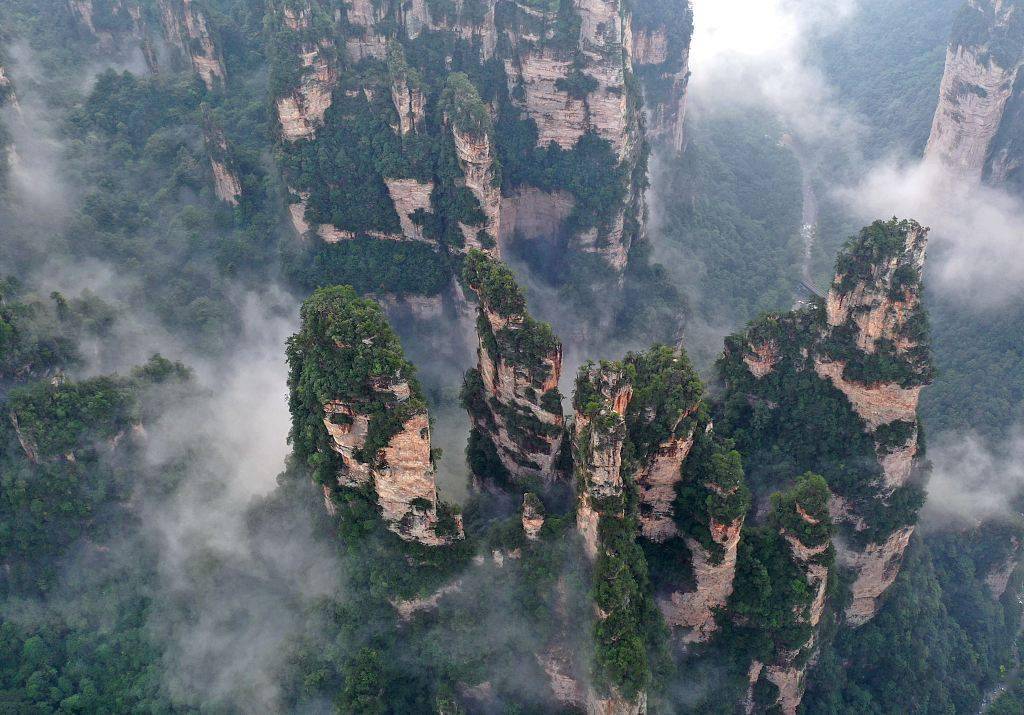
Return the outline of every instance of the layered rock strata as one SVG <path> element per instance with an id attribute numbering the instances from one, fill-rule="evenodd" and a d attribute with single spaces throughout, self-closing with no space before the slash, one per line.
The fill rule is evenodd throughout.
<path id="1" fill-rule="evenodd" d="M 280 54 L 289 55 L 297 66 L 297 80 L 291 80 L 289 88 L 274 100 L 283 137 L 287 142 L 313 138 L 323 124 L 325 115 L 332 103 L 332 94 L 338 82 L 337 58 L 334 39 L 319 32 L 317 27 L 325 23 L 330 26 L 330 20 L 321 8 L 310 0 L 297 5 L 284 4 L 280 11 L 280 21 L 288 31 L 287 46 L 279 49 Z"/>
<path id="2" fill-rule="evenodd" d="M 649 14 L 649 8 L 643 5 L 635 10 L 632 20 L 632 55 L 634 68 L 643 83 L 648 135 L 654 145 L 664 144 L 674 153 L 680 153 L 685 145 L 684 125 L 686 110 L 687 89 L 690 76 L 689 59 L 693 25 L 692 10 L 688 1 L 680 0 L 668 18 Z"/>
<path id="3" fill-rule="evenodd" d="M 523 296 L 508 268 L 480 251 L 471 250 L 466 259 L 463 276 L 478 298 L 478 368 L 467 375 L 462 398 L 470 413 L 476 435 L 493 449 L 495 457 L 514 483 L 534 478 L 550 481 L 558 478 L 556 464 L 561 450 L 564 422 L 558 385 L 562 363 L 561 345 L 547 324 L 539 323 L 530 316 Z"/>
<path id="4" fill-rule="evenodd" d="M 599 519 L 604 515 L 621 519 L 625 514 L 622 468 L 622 450 L 627 438 L 625 415 L 633 394 L 633 388 L 625 368 L 618 363 L 603 363 L 599 365 L 591 364 L 583 367 L 576 383 L 576 407 L 572 446 L 579 500 L 577 506 L 577 528 L 582 537 L 588 557 L 592 560 L 597 558 L 599 547 Z"/>
<path id="5" fill-rule="evenodd" d="M 215 123 L 208 113 L 204 118 L 204 140 L 214 180 L 214 191 L 218 199 L 233 206 L 237 206 L 242 193 L 242 186 L 229 151 L 227 139 L 222 129 Z"/>
<path id="6" fill-rule="evenodd" d="M 605 672 L 600 664 L 618 650 L 626 639 L 643 639 L 632 624 L 638 623 L 647 584 L 639 582 L 637 570 L 636 520 L 627 505 L 626 495 L 627 487 L 623 472 L 623 449 L 629 437 L 625 417 L 634 393 L 632 383 L 635 373 L 620 361 L 584 364 L 577 378 L 574 398 L 575 414 L 572 450 L 578 499 L 576 512 L 577 526 L 587 556 L 593 565 L 595 584 L 595 638 L 598 650 L 595 681 L 586 689 L 586 712 L 620 715 L 634 715 L 647 712 L 647 694 L 643 688 L 628 694 L 616 674 Z M 623 593 L 634 594 L 629 598 L 622 598 Z"/>
<path id="7" fill-rule="evenodd" d="M 838 394 L 837 398 L 824 391 L 814 400 L 825 400 L 818 409 L 831 409 L 843 424 L 858 425 L 860 432 L 848 434 L 848 444 L 833 444 L 815 460 L 817 464 L 835 462 L 827 478 L 834 479 L 831 507 L 833 520 L 846 528 L 840 563 L 854 572 L 853 599 L 846 613 L 847 623 L 855 627 L 869 620 L 877 610 L 879 598 L 895 580 L 914 526 L 923 480 L 917 412 L 920 393 L 933 379 L 926 317 L 921 304 L 921 277 L 927 242 L 927 230 L 914 221 L 875 222 L 850 241 L 836 263 L 836 275 L 824 305 L 780 316 L 768 316 L 750 327 L 743 336 L 729 339 L 722 366 L 731 390 L 743 392 L 751 409 L 766 409 L 779 415 L 776 419 L 806 420 L 808 408 L 799 406 L 794 393 L 799 377 L 810 371 Z M 863 464 L 863 476 L 854 479 L 842 464 Z"/>
<path id="8" fill-rule="evenodd" d="M 1016 140 L 1024 116 L 1019 111 L 1024 105 L 1024 89 L 1019 81 L 1021 67 L 1024 62 L 1024 13 L 1015 0 L 970 0 L 958 18 L 947 54 L 938 103 L 925 155 L 942 163 L 956 174 L 974 182 L 986 177 L 996 182 L 1004 181 L 1024 163 L 1023 149 Z"/>
<path id="9" fill-rule="evenodd" d="M 911 221 L 873 227 L 840 259 L 826 305 L 826 323 L 823 346 L 814 357 L 814 371 L 842 392 L 871 435 L 882 473 L 881 483 L 874 485 L 877 498 L 885 501 L 910 481 L 919 455 L 917 410 L 921 389 L 931 382 L 932 371 L 927 344 L 926 325 L 921 304 L 921 279 L 927 244 L 927 229 Z M 908 525 L 889 534 L 882 542 L 872 542 L 846 561 L 858 574 L 852 587 L 854 598 L 846 613 L 849 624 L 858 625 L 872 618 L 877 608 L 877 599 L 893 583 L 914 526 Z M 889 377 L 862 368 L 851 375 L 850 362 L 871 366 L 874 356 L 900 364 L 900 374 Z M 833 500 L 833 517 L 844 518 L 860 531 L 865 523 L 848 508 L 841 494 Z"/>
<path id="10" fill-rule="evenodd" d="M 667 624 L 678 629 L 683 643 L 706 642 L 717 630 L 716 611 L 726 606 L 734 588 L 739 545 L 743 524 L 750 505 L 750 496 L 744 482 L 738 453 L 725 451 L 714 435 L 710 422 L 705 422 L 691 441 L 691 454 L 683 466 L 675 519 L 690 556 L 691 587 L 685 590 L 677 590 L 662 598 L 659 605 Z"/>
<path id="11" fill-rule="evenodd" d="M 210 91 L 222 87 L 226 79 L 226 71 L 222 55 L 209 28 L 206 16 L 191 0 L 157 0 L 165 37 L 169 43 L 178 48 L 184 57 L 188 59 L 195 70 Z"/>
<path id="12" fill-rule="evenodd" d="M 325 496 L 343 500 L 352 492 L 371 498 L 387 528 L 405 540 L 431 546 L 442 546 L 462 537 L 461 518 L 438 499 L 430 437 L 430 425 L 425 402 L 411 365 L 405 360 L 396 337 L 379 307 L 374 302 L 357 298 L 349 287 L 321 289 L 303 304 L 301 331 L 289 340 L 292 435 L 297 454 L 315 467 L 315 478 L 326 486 Z"/>
<path id="13" fill-rule="evenodd" d="M 834 560 L 834 551 L 831 542 L 832 527 L 828 509 L 829 495 L 827 486 L 821 476 L 804 475 L 792 491 L 775 497 L 771 524 L 781 536 L 796 576 L 803 581 L 807 595 L 793 606 L 792 625 L 808 627 L 808 635 L 799 647 L 794 648 L 792 643 L 777 647 L 774 659 L 766 663 L 756 660 L 752 663 L 749 673 L 750 688 L 746 701 L 746 712 L 780 712 L 786 715 L 796 715 L 804 693 L 806 672 L 817 645 L 817 628 L 824 612 L 829 583 L 829 573 Z M 761 678 L 774 686 L 773 699 L 768 702 L 757 702 L 753 692 Z"/>

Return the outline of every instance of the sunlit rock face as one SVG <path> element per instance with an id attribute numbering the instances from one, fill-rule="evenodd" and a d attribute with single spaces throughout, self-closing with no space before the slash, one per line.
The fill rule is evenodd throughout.
<path id="1" fill-rule="evenodd" d="M 386 239 L 434 241 L 445 254 L 477 248 L 498 257 L 500 245 L 512 238 L 556 241 L 573 255 L 592 254 L 601 258 L 613 277 L 625 270 L 633 243 L 644 237 L 647 214 L 644 198 L 648 145 L 643 118 L 646 103 L 657 144 L 681 147 L 690 31 L 688 1 L 643 11 L 642 27 L 634 32 L 633 14 L 641 11 L 620 0 L 579 0 L 565 5 L 493 1 L 440 3 L 354 0 L 337 7 L 322 0 L 271 3 L 269 21 L 276 28 L 271 84 L 285 155 L 285 178 L 294 195 L 311 194 L 317 224 L 308 228 L 294 220 L 298 233 L 337 243 L 363 234 Z M 314 175 L 331 186 L 322 162 L 310 158 L 305 142 L 330 141 L 337 122 L 354 124 L 363 111 L 358 98 L 365 97 L 368 110 L 388 124 L 400 141 L 373 138 L 380 171 L 402 225 L 399 233 L 385 209 L 371 216 L 354 232 L 338 217 L 327 227 L 328 204 L 309 179 Z M 442 105 L 452 76 L 466 73 L 492 126 L 467 126 L 451 121 Z M 523 138 L 541 155 L 552 145 L 576 154 L 562 167 L 556 154 L 526 162 L 555 164 L 543 173 L 508 169 L 510 153 Z M 586 187 L 603 181 L 609 200 L 599 209 L 577 205 L 595 194 Z M 427 137 L 436 141 L 429 150 L 442 156 L 425 156 Z M 646 75 L 643 84 L 633 79 L 641 65 Z M 458 172 L 451 172 L 450 149 L 454 149 Z M 477 205 L 459 194 L 467 188 Z M 295 217 L 301 212 L 294 201 L 289 209 Z M 389 97 L 387 109 L 377 100 Z M 428 45 L 445 52 L 424 51 Z"/>
<path id="2" fill-rule="evenodd" d="M 500 188 L 496 181 L 495 168 L 496 159 L 493 150 L 491 133 L 487 132 L 460 131 L 458 127 L 452 125 L 452 133 L 460 166 L 463 172 L 466 187 L 470 189 L 476 198 L 486 217 L 486 223 L 482 229 L 475 226 L 462 225 L 466 247 L 476 248 L 496 255 L 495 247 L 500 233 L 501 211 L 501 195 Z M 484 231 L 490 239 L 485 245 L 478 235 L 480 230 Z"/>
<path id="3" fill-rule="evenodd" d="M 874 617 L 880 598 L 895 580 L 913 529 L 922 497 L 926 466 L 918 436 L 918 405 L 921 393 L 933 379 L 927 320 L 921 302 L 921 275 L 926 254 L 928 230 L 915 222 L 895 220 L 873 223 L 850 241 L 837 260 L 835 277 L 823 303 L 787 314 L 770 315 L 752 324 L 742 336 L 728 339 L 721 367 L 732 391 L 754 411 L 762 411 L 770 419 L 813 420 L 819 411 L 842 421 L 843 435 L 833 435 L 825 460 L 861 465 L 859 477 L 835 462 L 828 477 L 833 490 L 832 519 L 843 527 L 839 563 L 853 573 L 853 598 L 846 614 L 846 623 L 855 627 Z M 812 408 L 800 404 L 799 384 L 805 384 L 802 400 L 809 400 L 808 387 L 819 393 Z M 808 373 L 818 377 L 827 388 L 806 383 Z"/>
<path id="4" fill-rule="evenodd" d="M 716 631 L 715 610 L 724 607 L 733 591 L 737 559 L 737 550 L 741 534 L 743 519 L 738 519 L 728 523 L 712 522 L 711 529 L 712 538 L 721 550 L 717 556 L 694 539 L 690 538 L 685 540 L 690 552 L 694 584 L 693 590 L 685 592 L 675 592 L 661 602 L 660 607 L 668 625 L 681 629 L 683 642 L 706 642 Z"/>
<path id="5" fill-rule="evenodd" d="M 237 206 L 242 193 L 242 186 L 233 162 L 229 149 L 228 143 L 223 130 L 207 115 L 204 119 L 204 140 L 214 179 L 214 191 L 218 199 L 233 206 Z"/>
<path id="6" fill-rule="evenodd" d="M 879 499 L 886 500 L 910 481 L 919 453 L 917 409 L 921 390 L 931 382 L 932 373 L 925 321 L 921 304 L 921 279 L 927 244 L 927 230 L 914 222 L 905 222 L 879 234 L 868 250 L 866 244 L 853 247 L 841 261 L 826 303 L 827 324 L 824 341 L 845 340 L 850 360 L 837 359 L 836 351 L 824 350 L 814 358 L 814 371 L 842 392 L 873 438 L 883 477 L 880 484 L 873 485 Z M 878 598 L 889 588 L 897 574 L 913 528 L 912 524 L 891 533 L 883 541 L 870 543 L 855 553 L 842 552 L 844 564 L 858 573 L 853 586 L 854 599 L 847 611 L 848 623 L 859 626 L 875 615 Z M 882 354 L 902 365 L 900 379 L 851 374 L 847 363 Z M 842 506 L 832 516 L 837 519 L 846 517 L 859 530 L 866 525 Z M 833 503 L 844 505 L 842 496 Z"/>
<path id="7" fill-rule="evenodd" d="M 987 179 L 994 183 L 1005 181 L 1017 172 L 1024 161 L 1023 147 L 1017 137 L 1024 117 L 1024 96 L 1022 92 L 1020 71 L 1024 58 L 1024 13 L 1016 0 L 970 0 L 958 17 L 947 53 L 936 113 L 925 155 L 942 163 L 952 172 L 969 180 Z"/>
<path id="8" fill-rule="evenodd" d="M 647 114 L 647 132 L 656 152 L 664 145 L 671 151 L 678 154 L 685 146 L 684 123 L 685 119 L 687 90 L 690 75 L 689 64 L 690 44 L 693 28 L 692 10 L 687 2 L 680 1 L 672 13 L 665 17 L 649 14 L 645 5 L 634 11 L 631 26 L 631 52 L 634 69 L 644 85 L 644 104 Z"/>
<path id="9" fill-rule="evenodd" d="M 298 3 L 282 3 L 280 8 L 275 9 L 274 21 L 288 32 L 286 48 L 280 48 L 281 53 L 290 57 L 297 70 L 298 80 L 292 80 L 280 95 L 274 99 L 283 138 L 288 142 L 314 137 L 332 103 L 332 95 L 338 80 L 336 64 L 336 44 L 334 38 L 323 31 L 324 23 L 318 25 L 317 20 L 326 21 L 325 11 L 311 0 Z"/>
<path id="10" fill-rule="evenodd" d="M 318 290 L 303 306 L 301 331 L 289 341 L 292 434 L 297 454 L 314 466 L 314 477 L 322 484 L 329 511 L 337 512 L 336 498 L 343 501 L 357 494 L 372 500 L 387 528 L 403 539 L 430 546 L 442 546 L 462 537 L 461 517 L 438 500 L 426 405 L 412 366 L 405 361 L 398 340 L 377 304 L 357 297 L 349 287 Z"/>
<path id="11" fill-rule="evenodd" d="M 537 478 L 549 482 L 560 478 L 556 466 L 562 444 L 564 421 L 558 384 L 562 363 L 561 345 L 548 325 L 537 322 L 528 313 L 524 298 L 507 266 L 480 251 L 471 250 L 467 257 L 463 277 L 479 300 L 477 324 L 478 338 L 478 368 L 468 375 L 463 391 L 463 401 L 469 411 L 477 435 L 494 449 L 494 455 L 514 484 Z"/>

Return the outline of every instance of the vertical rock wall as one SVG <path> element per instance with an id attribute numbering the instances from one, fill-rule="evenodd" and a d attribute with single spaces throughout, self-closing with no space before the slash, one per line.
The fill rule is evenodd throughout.
<path id="1" fill-rule="evenodd" d="M 558 478 L 556 464 L 561 450 L 564 422 L 558 385 L 562 363 L 561 345 L 548 325 L 536 322 L 528 313 L 524 298 L 508 268 L 481 251 L 471 250 L 467 257 L 463 275 L 466 282 L 476 293 L 479 303 L 477 324 L 478 336 L 478 369 L 468 374 L 463 397 L 478 435 L 493 446 L 497 458 L 513 481 L 520 482 L 534 478 L 550 481 Z"/>
<path id="2" fill-rule="evenodd" d="M 860 255 L 854 246 L 847 262 L 841 261 L 826 303 L 825 347 L 814 358 L 814 370 L 843 393 L 872 436 L 883 477 L 875 497 L 884 501 L 910 480 L 919 454 L 917 408 L 921 391 L 931 380 L 930 358 L 925 341 L 921 296 L 921 279 L 927 244 L 927 230 L 914 222 L 906 222 L 884 235 L 885 251 L 879 255 L 876 246 Z M 844 562 L 858 573 L 853 588 L 854 598 L 846 613 L 849 624 L 858 625 L 870 619 L 877 609 L 877 599 L 893 583 L 914 527 L 910 524 L 889 534 L 884 540 L 867 544 L 864 548 L 840 552 Z M 905 364 L 905 375 L 901 380 L 868 379 L 849 374 L 848 363 L 884 352 L 889 359 Z M 833 517 L 862 530 L 866 525 L 840 494 L 833 501 Z M 828 347 L 838 339 L 846 343 L 844 348 Z"/>
<path id="3" fill-rule="evenodd" d="M 184 57 L 188 59 L 208 89 L 213 90 L 222 86 L 226 80 L 226 71 L 221 53 L 215 42 L 207 22 L 205 14 L 189 0 L 158 0 L 164 34 L 167 41 L 179 49 Z"/>
<path id="4" fill-rule="evenodd" d="M 429 418 L 421 389 L 413 376 L 414 368 L 406 362 L 397 338 L 376 302 L 357 298 L 350 287 L 320 289 L 303 304 L 301 330 L 289 340 L 292 440 L 298 456 L 314 467 L 315 477 L 323 486 L 328 510 L 337 511 L 333 499 L 347 500 L 346 489 L 372 499 L 388 529 L 404 540 L 439 547 L 462 537 L 461 518 L 438 500 L 431 447 Z"/>
<path id="5" fill-rule="evenodd" d="M 1016 0 L 970 0 L 958 18 L 947 54 L 938 103 L 925 156 L 942 163 L 955 174 L 974 181 L 987 177 L 994 181 L 1003 181 L 1024 159 L 1015 141 L 1023 116 L 1007 109 L 1020 101 L 1021 90 L 1017 81 L 1024 58 L 1024 14 Z"/>

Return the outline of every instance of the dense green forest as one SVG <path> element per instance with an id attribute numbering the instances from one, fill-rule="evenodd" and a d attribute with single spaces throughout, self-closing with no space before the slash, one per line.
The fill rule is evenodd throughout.
<path id="1" fill-rule="evenodd" d="M 844 622 L 855 573 L 841 555 L 914 524 L 927 492 L 921 478 L 879 496 L 885 450 L 921 433 L 913 456 L 927 473 L 925 438 L 969 427 L 996 439 L 1024 414 L 1019 310 L 1005 310 L 984 320 L 930 292 L 905 337 L 915 345 L 862 354 L 848 328 L 828 336 L 823 300 L 790 312 L 801 278 L 802 169 L 790 129 L 763 111 L 736 112 L 693 97 L 682 154 L 645 140 L 639 102 L 672 82 L 654 70 L 624 76 L 620 99 L 638 141 L 620 156 L 613 141 L 588 128 L 571 147 L 538 143 L 539 123 L 518 108 L 528 88 L 499 57 L 521 38 L 502 32 L 487 50 L 487 18 L 530 32 L 545 12 L 555 30 L 536 42 L 572 71 L 551 85 L 582 107 L 597 89 L 586 52 L 565 48 L 584 23 L 577 3 L 427 0 L 428 16 L 449 26 L 406 32 L 415 20 L 381 20 L 394 39 L 354 61 L 344 53 L 375 45 L 371 30 L 302 0 L 5 1 L 0 12 L 0 158 L 0 712 L 583 713 L 594 697 L 643 699 L 645 713 L 733 713 L 747 699 L 756 712 L 778 712 L 779 686 L 749 668 L 807 668 L 802 713 L 971 713 L 1003 682 L 988 713 L 1019 712 L 1024 698 L 1017 653 L 1023 580 L 1016 563 L 1024 532 L 1017 513 L 978 523 L 919 526 L 875 618 L 854 629 Z M 871 158 L 919 151 L 927 134 L 950 18 L 961 2 L 867 1 L 844 29 L 814 47 L 838 93 L 865 119 Z M 440 547 L 403 539 L 380 518 L 387 480 L 409 465 L 382 457 L 411 415 L 429 412 L 434 441 L 425 478 L 437 479 Z M 900 248 L 889 239 L 906 224 L 877 222 L 858 235 L 821 184 L 852 176 L 846 164 L 827 173 L 814 161 L 822 213 L 812 270 L 830 278 L 840 244 L 850 241 L 837 266 L 853 285 Z M 508 432 L 559 437 L 553 477 L 515 484 L 458 404 L 472 412 L 483 400 Z M 841 362 L 840 376 L 867 385 L 925 386 L 921 425 L 899 420 L 871 432 L 840 390 L 812 369 L 817 356 Z M 526 187 L 572 199 L 560 230 L 540 240 L 491 235 L 485 193 L 508 199 Z M 708 639 L 683 642 L 666 622 L 667 603 L 730 558 L 736 581 L 710 613 Z M 316 53 L 338 64 L 331 100 L 315 135 L 284 141 L 277 101 L 309 83 Z M 621 491 L 593 501 L 598 557 L 589 560 L 578 498 L 589 486 L 584 453 L 621 471 Z M 645 535 L 652 464 L 686 444 L 669 488 L 669 539 Z M 343 401 L 360 405 L 368 419 L 357 457 L 377 471 L 358 489 L 340 483 L 345 461 L 334 436 L 357 428 Z M 661 22 L 689 37 L 689 4 L 635 0 L 623 6 L 648 28 Z M 162 22 L 195 11 L 212 39 L 169 40 Z M 393 179 L 430 184 L 417 211 L 403 214 L 391 197 Z M 481 189 L 456 135 L 484 143 L 491 153 Z M 621 212 L 629 262 L 616 274 L 603 258 Z M 404 133 L 390 84 L 400 78 L 421 113 Z M 752 372 L 748 342 L 778 350 L 768 376 Z M 682 350 L 694 322 L 713 328 L 715 346 Z M 629 383 L 626 408 L 601 392 L 610 373 Z M 834 498 L 845 498 L 862 522 L 832 518 Z M 517 406 L 499 402 L 511 383 L 529 398 Z M 222 62 L 224 77 L 207 81 L 203 61 Z M 495 309 L 496 326 L 473 314 L 480 305 Z M 893 296 L 922 278 L 901 273 Z M 809 621 L 820 583 L 823 612 Z M 347 237 L 320 241 L 321 226 Z"/>

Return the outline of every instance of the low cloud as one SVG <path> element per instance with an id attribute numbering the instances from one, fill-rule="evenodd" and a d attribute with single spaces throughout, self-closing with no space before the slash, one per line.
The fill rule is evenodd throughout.
<path id="1" fill-rule="evenodd" d="M 772 111 L 806 141 L 819 141 L 840 136 L 847 138 L 861 134 L 861 126 L 846 108 L 841 106 L 821 69 L 813 61 L 810 41 L 839 29 L 856 11 L 856 0 L 824 0 L 814 3 L 785 0 L 694 0 L 694 34 L 691 53 L 692 78 L 691 85 L 694 100 L 707 105 L 753 105 Z"/>
<path id="2" fill-rule="evenodd" d="M 977 434 L 969 433 L 948 432 L 929 438 L 929 457 L 933 464 L 933 473 L 928 486 L 929 498 L 922 512 L 922 525 L 926 528 L 947 528 L 951 522 L 972 525 L 995 518 L 1008 518 L 1018 514 L 1014 502 L 1024 491 L 1024 428 L 1018 428 L 1012 437 L 1000 443 L 998 449 L 987 443 Z"/>
<path id="3" fill-rule="evenodd" d="M 984 186 L 963 180 L 949 174 L 937 162 L 923 161 L 902 165 L 890 162 L 868 169 L 859 184 L 838 191 L 839 196 L 850 208 L 853 214 L 865 221 L 895 215 L 914 219 L 931 228 L 928 275 L 934 289 L 980 308 L 996 308 L 1024 298 L 1024 202 L 999 189 Z"/>

